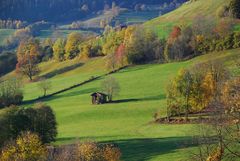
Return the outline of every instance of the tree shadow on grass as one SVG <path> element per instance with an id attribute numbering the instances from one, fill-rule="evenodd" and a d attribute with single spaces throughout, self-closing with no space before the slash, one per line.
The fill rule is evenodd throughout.
<path id="1" fill-rule="evenodd" d="M 184 148 L 196 146 L 197 145 L 192 143 L 192 139 L 189 137 L 170 137 L 168 138 L 142 139 L 120 140 L 115 142 L 114 143 L 121 149 L 122 155 L 123 153 L 122 160 L 137 161 L 143 161 L 148 160 L 156 156 L 172 153 L 176 152 L 176 150 Z"/>
<path id="2" fill-rule="evenodd" d="M 145 161 L 160 155 L 175 153 L 178 149 L 193 147 L 197 146 L 197 144 L 194 144 L 192 138 L 190 137 L 168 137 L 166 138 L 143 138 L 131 139 L 115 140 L 104 142 L 99 142 L 104 144 L 107 143 L 113 144 L 120 148 L 122 155 L 122 160 L 129 161 Z M 65 143 L 76 140 L 82 141 L 81 140 L 85 138 L 82 138 L 77 139 L 75 138 L 60 138 L 56 141 L 65 142 Z M 92 136 L 93 140 L 96 139 L 96 138 Z M 102 136 L 103 138 L 107 136 Z M 97 137 L 97 138 L 101 138 L 102 137 Z"/>
<path id="3" fill-rule="evenodd" d="M 124 103 L 131 102 L 146 101 L 150 101 L 161 100 L 166 98 L 166 96 L 162 94 L 162 95 L 153 96 L 149 97 L 140 98 L 126 99 L 114 100 L 108 103 Z"/>
<path id="4" fill-rule="evenodd" d="M 78 63 L 73 65 L 72 65 L 59 69 L 53 71 L 41 76 L 41 77 L 46 78 L 51 78 L 57 75 L 62 74 L 69 71 L 73 70 L 85 64 L 81 63 Z"/>
<path id="5" fill-rule="evenodd" d="M 54 96 L 44 99 L 43 101 L 49 101 L 57 99 L 70 97 L 79 96 L 86 94 L 89 94 L 89 98 L 90 97 L 90 93 L 91 93 L 97 90 L 97 88 L 87 88 L 89 89 L 77 90 L 78 91 L 67 92 L 63 94 L 54 95 Z"/>

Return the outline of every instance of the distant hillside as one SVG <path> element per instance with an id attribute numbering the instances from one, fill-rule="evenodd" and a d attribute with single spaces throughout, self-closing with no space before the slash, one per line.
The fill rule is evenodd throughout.
<path id="1" fill-rule="evenodd" d="M 166 37 L 171 30 L 173 26 L 179 24 L 190 23 L 198 16 L 204 16 L 211 17 L 214 21 L 214 19 L 217 20 L 217 11 L 221 6 L 226 5 L 231 1 L 229 0 L 207 0 L 209 1 L 203 0 L 197 0 L 190 2 L 190 1 L 183 4 L 182 6 L 175 10 L 171 12 L 159 17 L 149 21 L 145 23 L 145 26 L 154 30 L 162 37 Z"/>
<path id="2" fill-rule="evenodd" d="M 176 3 L 181 4 L 187 0 L 147 0 L 149 1 L 141 0 L 85 0 L 0 0 L 0 19 L 16 19 L 30 21 L 37 21 L 41 20 L 52 21 L 59 21 L 57 22 L 65 21 L 70 21 L 77 20 L 81 18 L 85 18 L 91 15 L 91 14 L 95 14 L 99 11 L 104 9 L 111 8 L 113 4 L 121 7 L 135 9 L 133 8 L 138 8 L 143 9 L 145 5 L 154 5 Z"/>

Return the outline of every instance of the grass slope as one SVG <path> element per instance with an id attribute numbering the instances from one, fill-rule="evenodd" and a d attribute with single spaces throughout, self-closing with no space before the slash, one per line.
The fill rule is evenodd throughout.
<path id="1" fill-rule="evenodd" d="M 153 64 L 143 65 L 127 68 L 112 75 L 119 81 L 121 88 L 121 93 L 114 99 L 118 101 L 110 104 L 98 105 L 91 105 L 90 93 L 100 90 L 100 86 L 102 79 L 97 80 L 88 84 L 54 96 L 44 101 L 52 107 L 56 113 L 57 118 L 59 135 L 56 144 L 65 144 L 74 142 L 75 140 L 92 139 L 101 142 L 114 142 L 121 148 L 123 155 L 122 159 L 132 161 L 146 160 L 167 161 L 186 159 L 189 150 L 195 149 L 189 144 L 184 144 L 194 135 L 193 130 L 194 125 L 160 125 L 152 124 L 153 114 L 158 110 L 162 115 L 166 114 L 165 88 L 170 79 L 176 75 L 177 71 L 181 68 L 190 67 L 193 63 L 214 59 L 223 59 L 226 63 L 235 74 L 239 74 L 239 69 L 232 65 L 234 60 L 240 59 L 239 49 L 219 53 L 215 53 L 201 56 L 188 61 L 165 64 Z M 103 58 L 96 58 L 73 70 L 54 76 L 50 79 L 53 83 L 53 90 L 59 90 L 65 87 L 86 79 L 90 76 L 104 73 Z M 35 83 L 25 85 L 25 100 L 29 100 L 36 97 L 40 94 Z M 42 64 L 43 69 L 58 68 L 57 64 L 53 62 Z M 63 63 L 61 66 L 69 66 Z"/>
<path id="2" fill-rule="evenodd" d="M 151 28 L 155 31 L 157 32 L 160 37 L 166 37 L 170 34 L 169 33 L 174 25 L 182 24 L 191 23 L 194 18 L 198 16 L 209 16 L 213 18 L 215 17 L 217 21 L 217 19 L 216 12 L 219 7 L 229 3 L 229 0 L 208 0 L 206 3 L 206 0 L 196 0 L 198 1 L 191 2 L 187 2 L 177 9 L 171 12 L 159 17 L 149 21 L 144 24 L 146 27 Z"/>

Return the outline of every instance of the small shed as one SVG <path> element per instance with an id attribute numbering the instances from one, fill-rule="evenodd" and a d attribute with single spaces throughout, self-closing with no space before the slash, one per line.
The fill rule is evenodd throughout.
<path id="1" fill-rule="evenodd" d="M 109 96 L 105 94 L 100 92 L 96 92 L 91 94 L 92 98 L 92 104 L 103 104 L 107 102 L 107 97 Z"/>

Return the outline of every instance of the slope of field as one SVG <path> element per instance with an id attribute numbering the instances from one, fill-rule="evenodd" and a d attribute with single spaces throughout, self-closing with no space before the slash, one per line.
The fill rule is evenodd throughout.
<path id="1" fill-rule="evenodd" d="M 112 75 L 120 82 L 121 91 L 119 95 L 114 98 L 116 102 L 102 105 L 92 105 L 90 95 L 92 92 L 99 91 L 103 78 L 54 96 L 43 101 L 52 107 L 56 113 L 57 118 L 59 135 L 56 144 L 62 144 L 71 143 L 77 140 L 89 139 L 101 142 L 111 142 L 115 143 L 121 148 L 123 155 L 122 159 L 127 161 L 152 160 L 161 160 L 168 161 L 184 159 L 189 155 L 188 151 L 194 149 L 193 145 L 188 143 L 189 139 L 194 135 L 194 125 L 157 125 L 150 122 L 153 121 L 153 114 L 158 111 L 164 116 L 166 112 L 165 88 L 170 79 L 175 76 L 180 68 L 190 67 L 192 64 L 213 59 L 220 59 L 224 61 L 235 74 L 239 74 L 239 70 L 232 64 L 236 59 L 240 59 L 239 49 L 205 55 L 198 57 L 188 61 L 165 64 L 151 64 L 132 67 L 127 68 Z M 78 81 L 80 82 L 90 76 L 104 73 L 103 58 L 97 58 L 85 63 L 85 65 L 50 78 L 53 84 L 54 90 L 58 90 L 71 85 Z M 34 83 L 25 86 L 25 100 L 30 100 L 40 94 L 39 90 Z M 50 67 L 59 68 L 50 63 L 42 64 L 42 68 L 48 69 Z"/>
<path id="2" fill-rule="evenodd" d="M 15 29 L 0 29 L 0 45 L 4 45 L 4 40 L 14 33 L 15 31 Z"/>
<path id="3" fill-rule="evenodd" d="M 164 37 L 168 36 L 169 33 L 174 25 L 181 24 L 191 23 L 193 19 L 197 17 L 198 16 L 205 16 L 217 19 L 216 12 L 219 7 L 229 3 L 229 0 L 208 0 L 206 3 L 206 0 L 196 0 L 198 1 L 188 2 L 184 3 L 182 6 L 175 10 L 171 12 L 159 17 L 149 21 L 145 23 L 145 26 L 152 29 L 157 32 L 160 37 Z"/>

